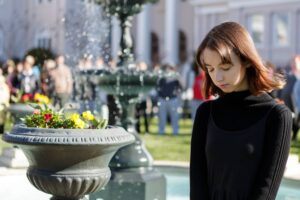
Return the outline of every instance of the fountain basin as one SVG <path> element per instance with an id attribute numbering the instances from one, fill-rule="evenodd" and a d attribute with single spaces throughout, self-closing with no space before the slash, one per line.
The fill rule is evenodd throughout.
<path id="1" fill-rule="evenodd" d="M 189 168 L 188 166 L 184 167 L 180 166 L 172 166 L 170 165 L 166 166 L 159 165 L 161 166 L 156 166 L 157 170 L 158 170 L 163 174 L 165 175 L 167 182 L 167 199 L 165 200 L 189 200 Z M 300 200 L 300 181 L 298 180 L 294 180 L 286 178 L 283 178 L 277 195 L 276 200 Z"/>
<path id="2" fill-rule="evenodd" d="M 9 106 L 7 110 L 11 115 L 13 117 L 14 123 L 14 124 L 18 124 L 22 123 L 21 118 L 23 118 L 27 115 L 33 114 L 34 108 L 27 104 L 23 103 L 14 103 Z"/>
<path id="3" fill-rule="evenodd" d="M 126 95 L 137 95 L 141 93 L 147 93 L 156 86 L 157 82 L 161 76 L 161 74 L 150 72 L 135 71 L 119 69 L 115 71 L 105 70 L 91 70 L 81 71 L 80 74 L 84 82 L 90 82 L 96 85 L 100 86 L 100 88 L 112 95 L 117 95 L 121 96 Z"/>

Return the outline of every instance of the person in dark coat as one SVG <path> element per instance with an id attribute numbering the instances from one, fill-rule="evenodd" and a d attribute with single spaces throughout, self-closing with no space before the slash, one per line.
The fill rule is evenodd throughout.
<path id="1" fill-rule="evenodd" d="M 282 88 L 285 83 L 284 78 L 279 74 L 275 73 L 271 76 L 269 71 L 258 54 L 250 35 L 244 27 L 234 22 L 225 22 L 211 29 L 200 45 L 196 57 L 198 65 L 205 71 L 204 91 L 206 98 L 210 95 L 218 96 L 217 99 L 204 102 L 198 107 L 193 127 L 191 145 L 190 172 L 190 200 L 197 200 L 275 200 L 280 183 L 283 176 L 289 152 L 292 123 L 292 116 L 290 111 L 284 104 L 280 104 L 268 94 L 272 90 Z"/>
<path id="2" fill-rule="evenodd" d="M 158 102 L 159 108 L 158 112 L 159 122 L 158 127 L 160 136 L 165 134 L 165 129 L 167 122 L 167 118 L 169 114 L 171 122 L 172 127 L 173 135 L 178 135 L 179 133 L 179 123 L 180 115 L 178 109 L 179 111 L 180 101 L 179 96 L 182 90 L 182 86 L 180 82 L 178 77 L 174 75 L 174 76 L 165 77 L 159 80 L 158 83 L 157 89 L 158 97 Z M 169 64 L 165 64 L 163 67 L 165 73 L 170 74 L 175 74 L 175 66 Z"/>
<path id="3" fill-rule="evenodd" d="M 300 127 L 299 126 L 299 112 L 296 105 L 294 93 L 294 87 L 297 80 L 296 74 L 299 74 L 300 72 L 300 67 L 296 68 L 298 67 L 292 62 L 291 66 L 291 70 L 290 72 L 286 74 L 286 84 L 284 88 L 280 90 L 277 91 L 277 98 L 278 98 L 283 101 L 286 106 L 290 109 L 293 114 L 293 118 L 292 131 L 293 132 L 292 139 L 294 139 L 295 140 Z"/>

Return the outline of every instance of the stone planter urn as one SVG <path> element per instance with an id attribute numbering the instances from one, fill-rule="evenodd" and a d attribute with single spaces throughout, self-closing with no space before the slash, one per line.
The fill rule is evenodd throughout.
<path id="1" fill-rule="evenodd" d="M 22 151 L 14 145 L 13 147 L 8 147 L 4 149 L 1 156 L 0 157 L 0 164 L 11 168 L 21 168 L 28 167 L 28 162 Z M 25 117 L 26 115 L 30 115 L 34 112 L 34 108 L 27 104 L 23 103 L 11 103 L 7 109 L 7 113 L 9 117 L 10 117 L 14 125 L 21 124 L 23 123 L 21 119 Z"/>
<path id="2" fill-rule="evenodd" d="M 10 104 L 10 105 L 7 110 L 11 115 L 14 121 L 14 124 L 18 124 L 22 123 L 21 118 L 23 118 L 27 115 L 33 114 L 34 108 L 27 104 L 23 103 L 13 103 L 15 104 Z"/>
<path id="3" fill-rule="evenodd" d="M 134 136 L 120 127 L 109 127 L 105 129 L 58 129 L 36 128 L 29 128 L 22 125 L 13 126 L 12 132 L 3 134 L 3 140 L 16 145 L 23 151 L 29 162 L 29 166 L 27 170 L 27 176 L 31 184 L 42 191 L 53 195 L 51 200 L 78 200 L 85 199 L 84 196 L 88 194 L 99 190 L 107 184 L 110 179 L 111 173 L 110 169 L 108 165 L 112 157 L 118 149 L 131 143 L 134 142 Z"/>

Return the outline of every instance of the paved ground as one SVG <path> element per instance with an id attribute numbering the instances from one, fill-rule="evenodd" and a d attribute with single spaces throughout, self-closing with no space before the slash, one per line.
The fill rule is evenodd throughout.
<path id="1" fill-rule="evenodd" d="M 19 169 L 19 170 L 0 167 L 0 199 L 3 200 L 24 200 L 28 199 L 33 200 L 46 200 L 50 199 L 50 195 L 49 195 L 38 190 L 31 185 L 27 179 L 26 174 L 26 170 L 24 169 Z"/>
<path id="2" fill-rule="evenodd" d="M 28 199 L 33 200 L 48 200 L 51 196 L 38 190 L 32 186 L 29 182 L 26 177 L 26 169 L 22 168 L 23 169 L 15 169 L 3 167 L 0 167 L 0 200 L 24 200 Z M 297 160 L 298 158 L 294 156 L 290 156 L 287 166 L 285 174 L 286 178 L 296 179 L 300 181 L 300 165 Z M 161 161 L 157 161 L 154 165 L 172 165 L 184 167 L 188 167 L 188 163 L 177 162 Z"/>
<path id="3" fill-rule="evenodd" d="M 286 170 L 284 176 L 285 177 L 289 179 L 299 180 L 300 182 L 300 163 L 298 162 L 299 160 L 297 155 L 290 155 L 286 166 Z"/>

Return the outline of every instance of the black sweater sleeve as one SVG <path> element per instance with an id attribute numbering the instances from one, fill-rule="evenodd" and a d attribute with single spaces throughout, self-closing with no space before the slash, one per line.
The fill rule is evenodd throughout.
<path id="1" fill-rule="evenodd" d="M 261 166 L 260 166 L 258 175 L 257 175 L 250 199 L 253 200 L 275 200 L 276 196 L 281 180 L 283 176 L 287 159 L 289 154 L 290 140 L 291 131 L 292 125 L 292 117 L 290 112 L 285 106 L 281 105 L 276 105 L 272 110 L 268 118 L 266 129 L 266 133 L 264 145 L 264 149 Z"/>
<path id="2" fill-rule="evenodd" d="M 208 195 L 207 172 L 207 168 L 205 152 L 206 134 L 209 115 L 210 102 L 203 102 L 197 111 L 196 116 L 194 122 L 192 134 L 191 145 L 190 169 L 190 200 L 205 200 L 209 199 Z"/>

